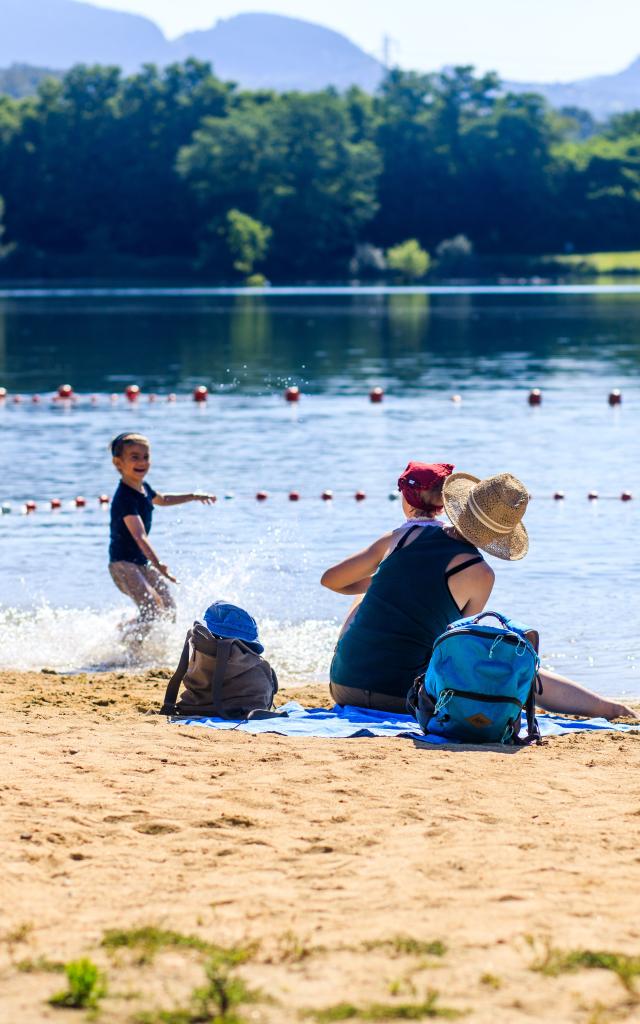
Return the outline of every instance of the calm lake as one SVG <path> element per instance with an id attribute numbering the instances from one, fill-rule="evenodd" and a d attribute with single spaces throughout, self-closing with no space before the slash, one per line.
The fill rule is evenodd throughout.
<path id="1" fill-rule="evenodd" d="M 285 683 L 326 678 L 337 627 L 350 602 L 319 587 L 322 570 L 403 520 L 400 506 L 389 497 L 408 458 L 449 461 L 478 476 L 509 470 L 524 479 L 533 496 L 527 515 L 532 550 L 521 563 L 492 562 L 498 577 L 490 605 L 540 628 L 544 663 L 606 693 L 640 695 L 640 559 L 636 548 L 640 524 L 640 287 L 622 288 L 275 290 L 267 294 L 196 291 L 0 291 L 0 383 L 10 394 L 0 406 L 0 501 L 12 510 L 0 516 L 0 665 L 74 670 L 132 664 L 118 640 L 117 623 L 132 611 L 107 576 L 108 510 L 98 507 L 98 495 L 113 492 L 117 481 L 106 447 L 113 434 L 132 427 L 151 437 L 153 465 L 148 480 L 159 491 L 206 489 L 219 495 L 215 506 L 156 510 L 152 535 L 156 548 L 180 579 L 178 624 L 158 629 L 136 663 L 176 663 L 186 627 L 216 598 L 242 603 L 259 621 L 268 655 Z M 50 402 L 53 391 L 69 381 L 79 397 L 71 409 Z M 122 395 L 126 384 L 138 383 L 144 395 L 132 406 Z M 204 383 L 211 393 L 205 406 L 191 401 L 192 388 Z M 282 389 L 297 384 L 303 394 L 297 405 L 284 402 Z M 526 397 L 533 386 L 543 390 L 542 406 L 530 408 Z M 381 405 L 369 402 L 369 390 L 378 384 L 386 393 Z M 622 405 L 611 409 L 606 398 L 614 387 L 623 393 Z M 39 504 L 34 514 L 20 514 L 26 499 Z M 85 509 L 73 507 L 79 493 L 88 499 Z M 51 498 L 62 500 L 61 510 L 50 511 Z M 259 489 L 270 495 L 264 503 L 254 500 Z M 333 491 L 333 501 L 320 500 L 324 489 Z M 300 502 L 288 501 L 291 489 L 300 492 Z M 428 580 L 410 580 L 407 586 L 428 586 Z M 619 500 L 625 489 L 637 500 Z"/>

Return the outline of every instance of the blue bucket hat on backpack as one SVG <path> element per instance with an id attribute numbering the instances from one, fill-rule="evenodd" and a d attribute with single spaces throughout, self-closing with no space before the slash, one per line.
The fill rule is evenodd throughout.
<path id="1" fill-rule="evenodd" d="M 233 604 L 221 601 L 216 601 L 208 607 L 204 615 L 204 623 L 208 629 L 214 636 L 241 640 L 257 654 L 262 654 L 265 648 L 259 641 L 257 624 L 251 615 L 245 610 Z"/>

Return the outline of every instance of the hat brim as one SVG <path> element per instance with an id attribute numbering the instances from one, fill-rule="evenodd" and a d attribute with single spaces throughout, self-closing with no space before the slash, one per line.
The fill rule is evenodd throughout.
<path id="1" fill-rule="evenodd" d="M 214 637 L 241 641 L 255 653 L 261 655 L 264 651 L 264 646 L 256 639 L 252 639 L 242 635 L 238 631 L 226 630 L 221 623 L 213 623 L 209 624 L 205 618 L 203 621 L 206 627 Z"/>
<path id="2" fill-rule="evenodd" d="M 458 472 L 451 475 L 446 479 L 443 488 L 443 500 L 445 511 L 455 529 L 473 545 L 500 559 L 514 561 L 524 558 L 529 548 L 528 534 L 522 522 L 507 534 L 498 534 L 482 524 L 473 514 L 469 506 L 469 495 L 474 486 L 480 482 L 479 478 L 466 473 Z"/>

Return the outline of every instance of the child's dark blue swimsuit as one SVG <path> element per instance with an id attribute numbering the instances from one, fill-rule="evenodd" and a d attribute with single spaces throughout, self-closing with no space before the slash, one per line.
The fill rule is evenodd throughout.
<path id="1" fill-rule="evenodd" d="M 151 529 L 153 510 L 152 500 L 157 493 L 147 483 L 143 483 L 144 493 L 138 491 L 121 481 L 114 495 L 111 505 L 111 534 L 109 554 L 109 562 L 124 561 L 142 565 L 146 565 L 148 560 L 138 546 L 124 522 L 124 518 L 131 515 L 141 517 L 147 534 Z"/>

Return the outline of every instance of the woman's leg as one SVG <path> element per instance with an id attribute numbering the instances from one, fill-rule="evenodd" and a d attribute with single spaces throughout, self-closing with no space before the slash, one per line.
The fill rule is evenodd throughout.
<path id="1" fill-rule="evenodd" d="M 541 670 L 540 674 L 543 690 L 542 694 L 536 696 L 536 704 L 547 711 L 591 717 L 602 717 L 608 719 L 619 717 L 640 717 L 637 713 L 625 705 L 606 698 L 586 688 L 563 676 L 548 670 Z"/>

